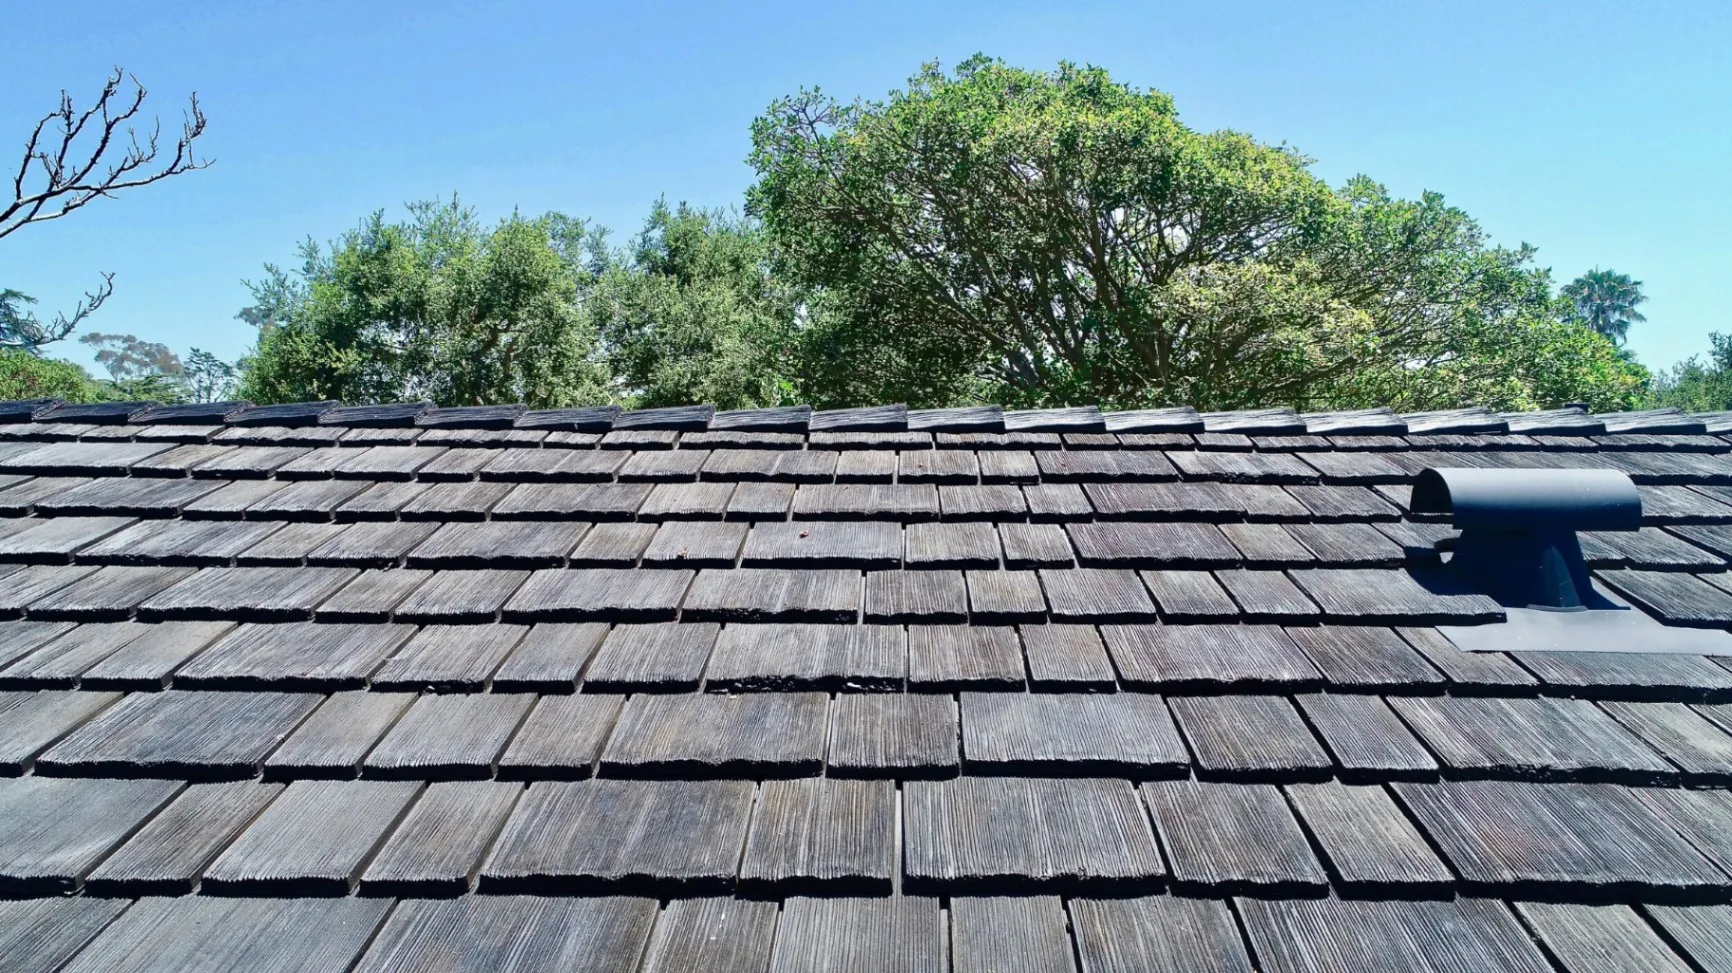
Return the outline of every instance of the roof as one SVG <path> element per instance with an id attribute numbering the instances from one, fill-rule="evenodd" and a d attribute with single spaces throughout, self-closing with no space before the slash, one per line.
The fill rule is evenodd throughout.
<path id="1" fill-rule="evenodd" d="M 0 775 L 0 953 L 8 970 L 296 970 L 917 971 L 1732 969 L 1732 661 L 1642 653 L 1461 653 L 1433 626 L 1501 618 L 1489 598 L 1431 593 L 1403 570 L 1450 531 L 1405 509 L 1411 479 L 1425 466 L 1608 467 L 1630 473 L 1645 500 L 1641 531 L 1583 536 L 1596 575 L 1668 624 L 1732 628 L 1732 418 L 1675 413 L 1238 413 L 864 409 L 839 412 L 292 406 L 66 406 L 44 401 L 0 408 Z"/>

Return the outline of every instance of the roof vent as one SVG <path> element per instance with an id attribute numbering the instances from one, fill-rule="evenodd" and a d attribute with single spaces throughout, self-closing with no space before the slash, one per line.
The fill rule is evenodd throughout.
<path id="1" fill-rule="evenodd" d="M 1594 592 L 1576 534 L 1577 530 L 1634 531 L 1641 527 L 1642 504 L 1634 484 L 1626 474 L 1610 469 L 1518 470 L 1467 468 L 1428 468 L 1420 472 L 1410 500 L 1413 513 L 1449 513 L 1453 525 L 1461 531 L 1450 566 L 1458 577 L 1507 606 L 1559 611 L 1581 611 L 1604 606 Z"/>
<path id="2" fill-rule="evenodd" d="M 1467 590 L 1489 595 L 1505 607 L 1505 623 L 1438 627 L 1460 649 L 1471 651 L 1659 652 L 1732 655 L 1732 638 L 1726 632 L 1664 625 L 1593 582 L 1582 554 L 1576 531 L 1634 531 L 1641 527 L 1642 505 L 1637 488 L 1624 472 L 1606 469 L 1536 470 L 1532 469 L 1426 468 L 1418 474 L 1409 505 L 1414 514 L 1447 514 L 1460 534 L 1436 584 L 1445 590 Z"/>

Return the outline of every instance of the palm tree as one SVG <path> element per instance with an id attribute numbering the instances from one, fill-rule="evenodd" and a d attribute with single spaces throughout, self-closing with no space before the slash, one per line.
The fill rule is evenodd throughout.
<path id="1" fill-rule="evenodd" d="M 1646 321 L 1645 317 L 1635 309 L 1648 298 L 1641 293 L 1642 282 L 1633 280 L 1629 275 L 1595 268 L 1562 288 L 1562 295 L 1572 301 L 1581 321 L 1619 346 L 1625 341 L 1630 324 Z"/>

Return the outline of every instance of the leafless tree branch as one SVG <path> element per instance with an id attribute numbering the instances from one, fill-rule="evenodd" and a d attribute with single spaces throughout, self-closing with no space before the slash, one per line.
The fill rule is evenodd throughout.
<path id="1" fill-rule="evenodd" d="M 40 119 L 32 131 L 13 179 L 14 199 L 0 208 L 0 239 L 27 225 L 59 219 L 99 198 L 210 166 L 213 160 L 198 158 L 194 143 L 206 130 L 207 121 L 195 92 L 182 119 L 182 130 L 170 156 L 163 151 L 160 122 L 155 122 L 142 144 L 133 123 L 149 93 L 137 78 L 116 67 L 94 103 L 82 111 L 77 110 L 69 93 L 62 91 L 60 106 Z M 95 307 L 82 304 L 72 317 L 88 314 Z M 98 292 L 105 298 L 111 287 L 106 283 Z M 102 303 L 92 294 L 86 300 Z M 131 92 L 122 91 L 130 82 Z"/>

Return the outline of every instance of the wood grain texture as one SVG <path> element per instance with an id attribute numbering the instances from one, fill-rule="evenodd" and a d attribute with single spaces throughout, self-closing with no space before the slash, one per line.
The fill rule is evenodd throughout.
<path id="1" fill-rule="evenodd" d="M 372 678 L 373 688 L 386 691 L 480 692 L 486 687 L 492 674 L 523 638 L 528 629 L 521 625 L 490 624 L 477 626 L 429 625 L 422 628 L 376 670 Z"/>
<path id="2" fill-rule="evenodd" d="M 1507 781 L 1448 781 L 1440 784 L 1399 783 L 1390 786 L 1460 876 L 1462 892 L 1548 900 L 1599 901 L 1637 897 L 1651 901 L 1695 901 L 1722 896 L 1730 880 L 1665 823 L 1666 819 L 1627 789 L 1611 785 L 1547 784 Z"/>
<path id="3" fill-rule="evenodd" d="M 276 693 L 201 693 L 172 691 L 152 694 L 134 694 L 107 709 L 45 752 L 38 760 L 37 772 L 57 775 L 152 777 L 211 780 L 250 778 L 258 774 L 261 762 L 322 700 L 315 695 Z"/>
<path id="4" fill-rule="evenodd" d="M 1427 590 L 1406 573 L 1363 569 L 1319 569 L 1291 571 L 1290 576 L 1321 609 L 1326 619 L 1358 624 L 1424 625 L 1434 623 L 1463 624 L 1504 620 L 1501 606 L 1486 596 L 1474 594 L 1440 594 Z"/>
<path id="5" fill-rule="evenodd" d="M 1694 701 L 1708 699 L 1720 699 L 1732 694 L 1732 673 L 1705 657 L 1643 652 L 1536 652 L 1523 654 L 1523 666 L 1536 675 L 1548 686 L 1566 687 L 1567 694 L 1589 697 Z"/>
<path id="6" fill-rule="evenodd" d="M 1389 693 L 1426 693 L 1439 691 L 1446 680 L 1442 675 L 1393 631 L 1387 628 L 1352 626 L 1328 626 L 1315 628 L 1290 628 L 1286 633 L 1321 671 L 1330 689 L 1359 692 L 1370 691 Z"/>
<path id="7" fill-rule="evenodd" d="M 201 888 L 209 895 L 345 896 L 353 891 L 365 863 L 423 786 L 415 782 L 303 780 L 292 783 L 206 870 Z"/>
<path id="8" fill-rule="evenodd" d="M 693 969 L 721 973 L 765 973 L 769 965 L 779 914 L 778 903 L 712 897 L 700 899 L 681 899 L 670 902 L 658 918 L 640 969 L 642 973 L 690 973 Z"/>
<path id="9" fill-rule="evenodd" d="M 1239 552 L 1214 525 L 1193 523 L 1146 523 L 1109 521 L 1068 525 L 1066 529 L 1083 565 L 1101 567 L 1200 569 L 1238 567 L 1241 560 Z"/>
<path id="10" fill-rule="evenodd" d="M 230 619 L 254 621 L 286 621 L 311 619 L 314 607 L 356 577 L 355 569 L 327 567 L 271 568 L 262 567 L 205 568 L 175 585 L 141 602 L 137 607 L 141 620 L 201 619 Z"/>
<path id="11" fill-rule="evenodd" d="M 936 487 L 930 484 L 835 484 L 831 485 L 801 485 L 795 495 L 793 514 L 794 520 L 892 520 L 907 523 L 936 520 L 940 514 Z"/>
<path id="12" fill-rule="evenodd" d="M 1053 621 L 1103 624 L 1157 620 L 1156 608 L 1136 572 L 1127 570 L 1080 568 L 1071 570 L 1042 570 L 1038 572 L 1049 602 Z"/>
<path id="13" fill-rule="evenodd" d="M 879 690 L 900 688 L 907 674 L 907 635 L 901 627 L 889 625 L 772 625 L 727 626 L 717 640 L 705 674 L 706 685 L 712 689 L 755 690 Z"/>
<path id="14" fill-rule="evenodd" d="M 499 617 L 500 608 L 531 575 L 526 571 L 498 570 L 440 570 L 396 605 L 392 615 L 397 620 L 422 624 L 470 624 L 494 621 Z"/>
<path id="15" fill-rule="evenodd" d="M 245 970 L 260 973 L 322 973 L 351 966 L 389 910 L 389 902 L 354 899 L 234 899 L 194 896 L 146 899 L 129 909 L 64 969 L 70 973 L 190 973 L 209 970 Z"/>
<path id="16" fill-rule="evenodd" d="M 622 523 L 601 523 L 594 526 L 570 554 L 570 562 L 573 567 L 635 567 L 659 528 L 652 524 Z"/>
<path id="17" fill-rule="evenodd" d="M 1252 625 L 1108 625 L 1101 630 L 1125 686 L 1152 691 L 1195 692 L 1237 691 L 1242 692 L 1303 691 L 1320 687 L 1322 679 L 1313 664 L 1279 627 Z"/>
<path id="18" fill-rule="evenodd" d="M 660 623 L 643 625 L 621 625 L 614 628 L 603 642 L 585 672 L 583 683 L 586 692 L 686 692 L 697 688 L 721 628 L 713 623 Z"/>
<path id="19" fill-rule="evenodd" d="M 77 891 L 84 878 L 102 859 L 180 790 L 181 785 L 172 781 L 140 780 L 115 781 L 63 780 L 35 776 L 0 780 L 0 894 L 8 898 L 65 894 Z"/>
<path id="20" fill-rule="evenodd" d="M 1437 971 L 1498 970 L 1513 973 L 1544 973 L 1553 969 L 1502 902 L 1461 898 L 1451 902 L 1366 902 L 1323 899 L 1308 901 L 1273 901 L 1244 898 L 1237 903 L 1249 938 L 1266 973 L 1318 973 L 1325 970 L 1394 970 Z"/>
<path id="21" fill-rule="evenodd" d="M 433 783 L 426 788 L 370 861 L 360 881 L 360 894 L 373 896 L 452 897 L 470 890 L 482 857 L 522 793 L 521 786 L 494 782 L 471 781 Z"/>
<path id="22" fill-rule="evenodd" d="M 513 812 L 481 871 L 481 892 L 652 893 L 676 896 L 725 892 L 734 886 L 756 788 L 750 781 L 660 781 L 600 780 L 532 784 Z"/>
<path id="23" fill-rule="evenodd" d="M 896 896 L 889 898 L 856 899 L 838 898 L 792 898 L 785 903 L 769 973 L 922 973 L 944 969 L 950 946 L 943 916 L 937 899 Z"/>
<path id="24" fill-rule="evenodd" d="M 1593 906 L 1557 903 L 1515 903 L 1515 909 L 1551 955 L 1555 956 L 1568 973 L 1688 973 L 1690 968 L 1656 933 L 1644 918 L 1626 905 Z"/>
<path id="25" fill-rule="evenodd" d="M 0 670 L 0 690 L 69 689 L 74 687 L 83 671 L 119 649 L 139 633 L 140 625 L 93 623 L 79 626 L 47 642 Z"/>
<path id="26" fill-rule="evenodd" d="M 362 764 L 362 775 L 371 778 L 417 780 L 479 780 L 492 778 L 500 755 L 535 701 L 533 696 L 521 694 L 422 695 L 369 752 Z"/>
<path id="27" fill-rule="evenodd" d="M 20 776 L 32 770 L 35 757 L 45 749 L 120 699 L 120 694 L 105 692 L 0 692 L 0 776 Z"/>
<path id="28" fill-rule="evenodd" d="M 498 763 L 498 777 L 510 780 L 579 780 L 591 776 L 602 747 L 617 722 L 624 697 L 584 694 L 542 697 L 520 727 Z"/>
<path id="29" fill-rule="evenodd" d="M 1691 908 L 1649 906 L 1645 910 L 1655 921 L 1701 969 L 1718 972 L 1732 968 L 1732 906 L 1703 906 Z"/>
<path id="30" fill-rule="evenodd" d="M 1074 555 L 1069 540 L 1062 527 L 1056 524 L 1030 524 L 1000 523 L 997 528 L 1001 540 L 1004 566 L 1011 569 L 1064 568 L 1072 566 Z"/>
<path id="31" fill-rule="evenodd" d="M 776 895 L 817 894 L 887 894 L 891 891 L 896 859 L 896 788 L 890 781 L 810 779 L 767 781 L 762 787 L 746 842 L 740 873 L 741 890 Z"/>
<path id="32" fill-rule="evenodd" d="M 535 692 L 568 693 L 574 691 L 578 679 L 609 630 L 607 625 L 599 623 L 541 623 L 532 627 L 493 674 L 492 685 L 495 692 Z"/>
<path id="33" fill-rule="evenodd" d="M 941 520 L 948 522 L 984 522 L 991 523 L 1021 521 L 1027 518 L 1027 503 L 1021 490 L 1008 482 L 994 485 L 968 486 L 940 486 L 939 493 Z"/>
<path id="34" fill-rule="evenodd" d="M 829 699 L 822 693 L 748 693 L 734 696 L 709 694 L 639 695 L 627 701 L 601 758 L 600 771 L 604 776 L 755 779 L 817 775 L 823 765 Z"/>
<path id="35" fill-rule="evenodd" d="M 185 688 L 237 690 L 256 689 L 327 691 L 365 688 L 374 672 L 416 632 L 411 625 L 385 625 L 290 623 L 273 625 L 247 624 L 233 630 L 180 668 L 175 675 L 176 685 Z"/>
<path id="36" fill-rule="evenodd" d="M 1019 641 L 1015 629 L 1006 626 L 979 627 L 956 625 L 912 625 L 909 630 L 909 684 L 911 689 L 942 692 L 966 689 L 1019 689 L 1025 683 L 1025 674 Z"/>
<path id="37" fill-rule="evenodd" d="M 243 781 L 213 784 L 194 784 L 185 789 L 87 876 L 86 893 L 107 896 L 186 895 L 195 891 L 205 866 L 285 789 L 281 785 Z"/>
<path id="38" fill-rule="evenodd" d="M 315 608 L 315 620 L 321 622 L 386 622 L 395 607 L 433 576 L 430 570 L 400 569 L 363 571 L 357 578 Z"/>
<path id="39" fill-rule="evenodd" d="M 1038 577 L 1033 571 L 989 571 L 967 571 L 970 616 L 976 624 L 986 625 L 1045 621 L 1046 605 Z"/>
<path id="40" fill-rule="evenodd" d="M 1288 699 L 1274 696 L 1177 697 L 1171 700 L 1172 710 L 1195 755 L 1197 774 L 1201 779 L 1280 782 L 1328 779 L 1333 773 L 1333 762 Z"/>
<path id="41" fill-rule="evenodd" d="M 1032 687 L 1037 690 L 1109 690 L 1114 687 L 1116 677 L 1112 662 L 1094 626 L 1056 624 L 1052 625 L 1025 625 L 1019 629 L 1030 674 Z"/>
<path id="42" fill-rule="evenodd" d="M 561 566 L 589 528 L 588 524 L 580 522 L 487 521 L 475 523 L 452 523 L 442 526 L 407 555 L 406 563 L 412 567 L 435 568 L 536 568 Z"/>
<path id="43" fill-rule="evenodd" d="M 1285 790 L 1297 814 L 1322 851 L 1323 859 L 1337 895 L 1356 898 L 1448 898 L 1453 891 L 1453 874 L 1435 855 L 1420 833 L 1381 787 L 1319 783 L 1290 785 Z"/>
<path id="44" fill-rule="evenodd" d="M 1732 781 L 1732 738 L 1718 725 L 1681 703 L 1608 702 L 1600 703 L 1601 708 L 1684 772 L 1686 782 L 1693 784 L 1724 784 Z"/>
<path id="45" fill-rule="evenodd" d="M 1594 704 L 1584 700 L 1435 697 L 1431 698 L 1391 698 L 1390 704 L 1440 759 L 1448 775 L 1546 780 L 1617 780 L 1648 782 L 1677 773 L 1671 764 Z"/>
<path id="46" fill-rule="evenodd" d="M 864 619 L 870 623 L 893 623 L 959 624 L 968 620 L 968 597 L 962 571 L 938 570 L 909 571 L 893 570 L 869 572 L 864 578 Z"/>
<path id="47" fill-rule="evenodd" d="M 1318 897 L 1327 891 L 1327 877 L 1277 788 L 1268 785 L 1207 783 L 1192 781 L 1160 781 L 1143 785 L 1141 791 L 1170 862 L 1174 890 L 1187 894 L 1212 896 L 1242 894 L 1276 897 Z"/>
<path id="48" fill-rule="evenodd" d="M 1068 973 L 1075 970 L 1064 909 L 1059 898 L 1046 896 L 1017 897 L 957 898 L 950 903 L 954 973 Z"/>
<path id="49" fill-rule="evenodd" d="M 1010 694 L 969 692 L 962 695 L 963 742 L 967 773 L 1042 776 L 1119 776 L 1137 779 L 1188 776 L 1191 758 L 1160 696 L 1140 694 Z"/>
<path id="50" fill-rule="evenodd" d="M 913 894 L 979 894 L 1025 892 L 1137 891 L 1158 885 L 1165 873 L 1147 820 L 1129 783 L 1121 780 L 964 777 L 947 782 L 910 782 L 903 786 L 904 888 Z"/>
<path id="51" fill-rule="evenodd" d="M 642 562 L 644 567 L 732 568 L 738 558 L 749 528 L 744 523 L 699 521 L 695 522 L 670 522 L 662 524 L 643 553 Z"/>
<path id="52" fill-rule="evenodd" d="M 554 569 L 535 572 L 502 609 L 505 621 L 672 621 L 696 572 L 685 570 L 639 572 L 599 569 Z"/>
<path id="53" fill-rule="evenodd" d="M 701 571 L 686 593 L 681 617 L 694 621 L 761 622 L 777 621 L 849 623 L 857 620 L 861 602 L 861 584 L 858 572 L 835 570 L 742 569 Z"/>
<path id="54" fill-rule="evenodd" d="M 1404 627 L 1395 629 L 1403 638 L 1451 680 L 1451 692 L 1460 695 L 1525 695 L 1533 691 L 1519 688 L 1533 686 L 1538 680 L 1504 653 L 1471 653 L 1460 650 L 1435 628 Z"/>
<path id="55" fill-rule="evenodd" d="M 194 572 L 189 567 L 133 567 L 113 566 L 102 568 L 75 581 L 32 603 L 29 607 L 30 617 L 42 620 L 67 619 L 83 621 L 119 621 L 128 618 L 142 601 L 182 580 Z"/>
<path id="56" fill-rule="evenodd" d="M 1224 902 L 1163 896 L 1102 900 L 1078 899 L 1070 901 L 1070 913 L 1077 949 L 1084 973 L 1250 973 L 1252 966 L 1230 911 Z"/>
<path id="57" fill-rule="evenodd" d="M 331 695 L 265 760 L 263 772 L 266 779 L 285 780 L 307 778 L 347 779 L 359 776 L 361 761 L 417 698 L 411 693 L 368 692 L 342 692 Z"/>
<path id="58" fill-rule="evenodd" d="M 1239 620 L 1240 610 L 1233 600 L 1207 571 L 1163 570 L 1141 572 L 1141 576 L 1155 598 L 1163 620 L 1181 623 L 1229 622 Z"/>
<path id="59" fill-rule="evenodd" d="M 0 903 L 0 956 L 6 956 L 13 973 L 53 973 L 124 910 L 130 904 L 123 901 L 78 898 L 74 899 L 49 899 Z"/>
<path id="60" fill-rule="evenodd" d="M 827 773 L 836 777 L 893 777 L 901 779 L 940 778 L 955 776 L 959 763 L 959 720 L 956 701 L 947 695 L 840 693 L 833 703 Z"/>
<path id="61" fill-rule="evenodd" d="M 1432 780 L 1439 775 L 1438 765 L 1425 746 L 1383 700 L 1376 696 L 1347 694 L 1304 694 L 1294 697 L 1310 725 L 1321 738 L 1337 764 L 1338 775 L 1343 781 Z"/>
<path id="62" fill-rule="evenodd" d="M 78 678 L 78 685 L 84 689 L 166 689 L 176 669 L 235 627 L 233 622 L 164 622 L 157 625 L 139 625 L 139 634 L 113 653 L 86 670 Z"/>
<path id="63" fill-rule="evenodd" d="M 998 536 L 991 523 L 911 523 L 904 533 L 905 545 L 904 561 L 907 567 L 915 569 L 994 569 L 998 567 L 1000 546 Z M 941 452 L 934 455 L 948 455 Z"/>

